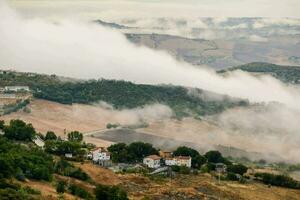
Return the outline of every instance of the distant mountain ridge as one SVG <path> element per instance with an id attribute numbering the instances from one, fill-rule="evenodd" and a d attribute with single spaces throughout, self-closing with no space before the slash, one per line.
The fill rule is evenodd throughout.
<path id="1" fill-rule="evenodd" d="M 253 18 L 249 19 L 237 18 L 233 18 L 220 24 L 220 31 L 224 31 L 228 34 L 225 38 L 213 39 L 198 39 L 204 37 L 194 37 L 187 35 L 173 35 L 172 32 L 164 32 L 159 29 L 150 30 L 144 27 L 131 27 L 111 22 L 107 22 L 100 20 L 93 21 L 104 26 L 119 30 L 126 35 L 129 41 L 135 44 L 145 46 L 154 49 L 163 50 L 169 53 L 177 59 L 187 62 L 193 65 L 199 66 L 203 65 L 208 66 L 216 70 L 225 69 L 229 67 L 236 66 L 252 62 L 264 62 L 288 65 L 300 65 L 300 48 L 299 44 L 300 40 L 300 35 L 295 32 L 292 34 L 274 34 L 268 35 L 271 29 L 279 31 L 283 28 L 274 25 L 273 29 L 268 27 L 258 29 L 252 28 L 257 20 L 263 20 L 260 18 Z M 212 19 L 204 19 L 205 23 L 212 26 Z M 207 30 L 199 28 L 194 32 L 205 33 Z M 242 36 L 232 37 L 233 34 L 243 32 Z M 239 24 L 244 25 L 239 28 Z M 212 27 L 214 32 L 217 30 Z"/>

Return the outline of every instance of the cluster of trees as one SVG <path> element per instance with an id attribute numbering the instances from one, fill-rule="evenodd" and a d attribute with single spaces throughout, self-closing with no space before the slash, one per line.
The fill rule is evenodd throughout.
<path id="1" fill-rule="evenodd" d="M 61 159 L 55 163 L 54 168 L 54 172 L 61 175 L 66 176 L 67 176 L 78 179 L 83 181 L 87 181 L 92 179 L 88 176 L 88 174 L 83 171 L 79 168 L 74 166 L 74 165 L 63 159 Z"/>
<path id="2" fill-rule="evenodd" d="M 4 136 L 0 135 L 0 199 L 10 199 L 15 200 L 20 199 L 29 200 L 34 199 L 33 195 L 41 194 L 37 191 L 30 188 L 23 188 L 10 181 L 16 179 L 20 181 L 25 181 L 26 178 L 31 179 L 48 181 L 52 181 L 54 173 L 93 183 L 92 179 L 84 171 L 63 159 L 55 161 L 50 153 L 61 155 L 67 153 L 71 153 L 83 155 L 82 148 L 89 148 L 88 144 L 82 143 L 83 136 L 81 132 L 75 131 L 68 133 L 68 141 L 62 141 L 53 131 L 48 131 L 45 137 L 41 135 L 41 136 L 46 142 L 45 151 L 33 145 L 30 140 L 37 134 L 31 124 L 27 124 L 20 120 L 13 120 L 7 125 L 5 125 L 4 121 L 0 121 L 0 129 L 4 132 Z M 67 186 L 64 182 L 59 181 L 57 184 L 57 192 L 60 193 L 67 191 L 76 196 L 83 199 L 114 199 L 119 200 L 128 199 L 126 193 L 117 186 L 112 187 L 100 185 L 95 189 L 94 193 L 90 193 L 83 188 L 75 184 L 71 184 Z M 19 140 L 16 144 L 15 140 Z"/>
<path id="3" fill-rule="evenodd" d="M 130 163 L 141 162 L 145 156 L 156 154 L 157 156 L 158 154 L 158 150 L 153 147 L 152 144 L 140 142 L 135 142 L 128 145 L 124 143 L 120 143 L 114 144 L 109 147 L 108 146 L 108 150 L 111 154 L 113 163 L 114 162 L 126 163 Z"/>
<path id="4" fill-rule="evenodd" d="M 269 74 L 282 81 L 287 83 L 300 84 L 300 67 L 294 66 L 282 66 L 269 63 L 265 63 L 255 62 L 256 63 L 251 63 L 236 67 L 231 68 L 229 69 L 230 71 L 235 70 L 241 70 L 249 72 L 262 73 Z M 220 73 L 224 73 L 228 70 L 222 70 L 218 72 Z"/>
<path id="5" fill-rule="evenodd" d="M 36 133 L 36 132 L 32 125 L 30 124 L 26 124 L 24 121 L 20 120 L 16 119 L 18 120 L 11 120 L 9 124 L 10 125 L 6 125 L 5 126 L 4 121 L 0 121 L 0 129 L 4 132 L 4 136 L 9 139 L 24 141 L 31 141 L 34 137 Z"/>
<path id="6" fill-rule="evenodd" d="M 112 105 L 117 109 L 128 108 L 135 108 L 154 103 L 160 103 L 170 106 L 174 111 L 177 117 L 180 117 L 190 115 L 200 115 L 213 114 L 234 106 L 239 106 L 248 105 L 248 102 L 243 100 L 233 100 L 226 96 L 219 95 L 223 101 L 215 100 L 208 100 L 205 98 L 201 98 L 201 96 L 205 91 L 196 88 L 194 92 L 201 95 L 191 95 L 190 91 L 187 88 L 168 85 L 153 85 L 135 84 L 130 82 L 122 81 L 99 79 L 101 80 L 77 81 L 61 81 L 58 77 L 42 75 L 29 76 L 25 73 L 19 73 L 17 77 L 13 72 L 0 74 L 0 86 L 21 84 L 19 85 L 28 85 L 32 90 L 35 97 L 66 104 L 79 103 L 89 103 L 99 101 L 104 101 Z"/>
<path id="7" fill-rule="evenodd" d="M 292 178 L 288 176 L 284 175 L 279 175 L 267 173 L 257 173 L 256 172 L 255 177 L 263 182 L 263 183 L 271 185 L 284 187 L 296 189 L 300 189 L 300 182 L 295 180 Z"/>
<path id="8" fill-rule="evenodd" d="M 96 199 L 101 200 L 128 200 L 127 193 L 118 186 L 114 186 L 98 185 L 95 190 Z"/>
<path id="9" fill-rule="evenodd" d="M 0 179 L 0 199 L 3 200 L 18 200 L 22 199 L 23 200 L 27 200 L 40 199 L 39 196 L 41 194 L 40 191 L 33 189 L 27 186 L 23 187 L 20 184 L 9 182 L 8 181 L 4 179 Z"/>
<path id="10" fill-rule="evenodd" d="M 56 187 L 56 191 L 59 193 L 63 193 L 67 191 L 71 192 L 70 193 L 83 199 L 90 200 L 96 199 L 97 200 L 128 200 L 127 193 L 122 189 L 118 186 L 111 186 L 98 184 L 94 190 L 94 194 L 92 194 L 85 189 L 77 185 L 73 184 L 68 185 L 63 181 L 59 181 Z"/>
<path id="11" fill-rule="evenodd" d="M 55 133 L 51 131 L 48 131 L 43 139 L 45 140 L 45 151 L 48 153 L 54 154 L 56 155 L 63 156 L 66 154 L 72 154 L 72 158 L 73 156 L 75 160 L 83 160 L 84 155 L 86 152 L 85 148 L 89 146 L 87 144 L 82 142 L 83 138 L 83 134 L 77 131 L 73 131 L 69 133 L 68 134 L 68 140 L 66 141 L 62 140 L 59 136 L 58 138 Z"/>
<path id="12" fill-rule="evenodd" d="M 53 160 L 52 156 L 37 148 L 32 148 L 22 145 L 14 143 L 2 136 L 0 136 L 0 178 L 9 178 L 14 177 L 20 180 L 24 180 L 25 178 L 29 178 L 39 180 L 44 180 L 48 181 L 52 179 L 53 167 Z"/>

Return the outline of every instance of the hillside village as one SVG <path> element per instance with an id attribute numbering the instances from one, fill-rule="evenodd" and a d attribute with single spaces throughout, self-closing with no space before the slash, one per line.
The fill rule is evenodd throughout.
<path id="1" fill-rule="evenodd" d="M 236 184 L 240 187 L 251 187 L 266 184 L 265 189 L 270 188 L 277 192 L 273 199 L 280 199 L 282 190 L 276 187 L 288 188 L 290 199 L 299 199 L 300 189 L 300 182 L 282 174 L 275 174 L 259 170 L 259 168 L 244 164 L 225 157 L 218 151 L 209 151 L 202 155 L 197 151 L 189 147 L 181 146 L 171 151 L 160 150 L 148 143 L 134 142 L 129 144 L 119 143 L 113 144 L 107 148 L 99 147 L 83 141 L 83 134 L 77 131 L 68 132 L 65 138 L 61 138 L 51 131 L 44 134 L 37 133 L 31 124 L 27 124 L 20 120 L 12 120 L 8 124 L 1 121 L 0 150 L 7 145 L 14 145 L 8 150 L 15 155 L 27 152 L 32 152 L 21 157 L 30 165 L 24 165 L 20 172 L 10 171 L 9 165 L 2 165 L 1 173 L 6 169 L 7 173 L 1 181 L 5 183 L 9 180 L 14 184 L 26 185 L 35 181 L 43 180 L 47 182 L 52 182 L 57 191 L 43 199 L 56 199 L 52 194 L 57 194 L 60 198 L 71 199 L 69 195 L 83 199 L 103 199 L 98 196 L 104 195 L 103 191 L 117 190 L 119 195 L 124 196 L 120 199 L 141 199 L 146 196 L 151 199 L 203 199 L 217 199 L 221 196 L 225 199 L 245 199 L 230 193 L 221 190 L 231 184 Z M 164 184 L 171 180 L 178 193 L 163 191 L 163 187 L 152 194 L 148 190 L 156 184 Z M 110 186 L 105 186 L 109 181 L 94 182 L 109 173 L 112 179 L 121 179 L 113 190 Z M 136 190 L 134 185 L 137 180 L 143 180 L 147 182 L 147 188 Z M 213 190 L 220 191 L 216 193 L 206 191 L 211 181 L 215 185 Z M 187 186 L 182 186 L 180 182 L 187 178 L 194 189 Z M 34 156 L 40 159 L 46 159 L 49 161 L 37 162 L 29 157 Z M 1 159 L 9 159 L 8 153 L 1 153 Z M 39 166 L 43 171 L 35 171 L 34 165 Z M 5 190 L 0 190 L 0 195 L 7 195 Z M 33 193 L 36 197 L 43 194 L 38 192 Z M 19 142 L 23 146 L 15 149 Z M 40 188 L 34 187 L 34 192 Z M 106 195 L 116 195 L 114 192 Z M 18 148 L 24 149 L 19 153 Z M 20 195 L 17 189 L 16 195 Z M 27 192 L 27 196 L 33 195 Z M 49 166 L 44 168 L 45 163 Z M 182 190 L 184 188 L 189 190 Z"/>

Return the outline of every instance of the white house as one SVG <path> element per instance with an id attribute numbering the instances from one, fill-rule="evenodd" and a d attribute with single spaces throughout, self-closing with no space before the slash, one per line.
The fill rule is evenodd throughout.
<path id="1" fill-rule="evenodd" d="M 73 158 L 73 154 L 71 153 L 65 153 L 65 157 L 68 158 Z"/>
<path id="2" fill-rule="evenodd" d="M 173 165 L 181 166 L 185 166 L 190 168 L 191 166 L 191 157 L 189 156 L 179 156 L 171 158 L 166 158 L 165 161 L 165 165 L 170 166 L 175 166 Z"/>
<path id="3" fill-rule="evenodd" d="M 34 143 L 39 147 L 43 148 L 45 144 L 45 143 L 37 134 L 33 140 Z"/>
<path id="4" fill-rule="evenodd" d="M 176 161 L 175 158 L 165 158 L 165 165 L 169 166 L 173 166 L 176 165 Z"/>
<path id="5" fill-rule="evenodd" d="M 158 168 L 160 167 L 160 163 L 161 157 L 160 157 L 156 155 L 152 155 L 145 157 L 143 160 L 143 165 L 144 163 L 147 167 L 152 168 Z"/>
<path id="6" fill-rule="evenodd" d="M 110 154 L 105 148 L 102 147 L 98 147 L 96 148 L 91 151 L 92 157 L 93 162 L 98 163 L 99 163 L 103 161 L 109 161 L 111 157 Z"/>
<path id="7" fill-rule="evenodd" d="M 27 86 L 7 86 L 3 89 L 5 89 L 5 91 L 12 91 L 16 92 L 21 91 L 30 91 L 29 87 Z"/>

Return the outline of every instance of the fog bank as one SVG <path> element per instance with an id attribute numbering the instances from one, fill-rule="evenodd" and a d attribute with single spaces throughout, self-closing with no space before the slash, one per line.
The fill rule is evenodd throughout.
<path id="1" fill-rule="evenodd" d="M 94 78 L 123 79 L 138 83 L 159 84 L 172 84 L 202 88 L 211 91 L 236 97 L 246 98 L 252 101 L 278 101 L 294 107 L 299 107 L 300 93 L 298 88 L 283 85 L 280 81 L 268 76 L 257 78 L 243 72 L 234 72 L 230 75 L 226 77 L 221 77 L 214 72 L 204 69 L 199 69 L 184 63 L 180 63 L 164 52 L 159 52 L 143 47 L 137 47 L 127 41 L 125 37 L 118 32 L 93 24 L 89 24 L 67 20 L 63 20 L 58 23 L 51 23 L 38 18 L 30 19 L 23 19 L 2 0 L 0 8 L 0 64 L 1 68 L 10 68 L 22 71 L 30 71 L 42 73 L 53 74 L 82 78 Z"/>

